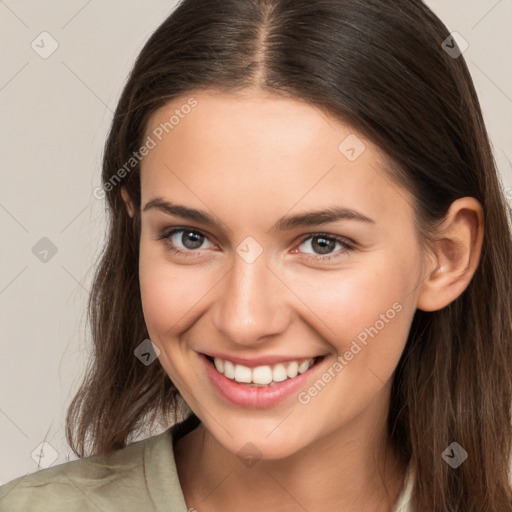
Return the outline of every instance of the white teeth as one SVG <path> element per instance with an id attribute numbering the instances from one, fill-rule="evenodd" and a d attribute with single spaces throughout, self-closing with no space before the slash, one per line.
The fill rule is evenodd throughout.
<path id="1" fill-rule="evenodd" d="M 309 368 L 310 364 L 309 365 L 309 360 L 305 360 L 300 364 L 298 368 L 298 372 L 301 374 L 305 372 Z"/>
<path id="2" fill-rule="evenodd" d="M 298 368 L 299 366 L 297 362 L 295 361 L 294 361 L 290 363 L 289 364 L 287 368 L 287 375 L 289 378 L 293 378 L 297 376 L 298 372 Z"/>
<path id="3" fill-rule="evenodd" d="M 223 360 L 218 358 L 214 358 L 214 363 L 216 368 L 220 373 L 224 373 L 224 362 Z"/>
<path id="4" fill-rule="evenodd" d="M 224 374 L 227 378 L 232 379 L 236 378 L 235 377 L 235 366 L 231 362 L 226 360 L 225 362 L 224 360 Z"/>
<path id="5" fill-rule="evenodd" d="M 279 363 L 280 364 L 275 365 L 272 371 L 272 380 L 276 382 L 280 382 L 288 379 L 287 372 L 285 367 L 283 364 Z"/>
<path id="6" fill-rule="evenodd" d="M 268 365 L 251 368 L 238 364 L 234 365 L 231 361 L 214 358 L 214 364 L 216 369 L 230 379 L 242 383 L 260 385 L 267 385 L 273 383 L 281 382 L 295 377 L 299 374 L 306 372 L 313 364 L 315 360 L 311 358 L 300 361 L 293 361 L 285 364 L 281 363 L 271 366 Z"/>
<path id="7" fill-rule="evenodd" d="M 249 375 L 249 380 L 245 382 L 252 382 L 258 384 L 268 384 L 272 381 L 273 375 L 272 370 L 270 366 L 260 366 L 252 369 L 244 367 L 248 371 Z"/>
<path id="8" fill-rule="evenodd" d="M 247 367 L 237 364 L 235 367 L 235 373 L 234 378 L 237 382 L 246 383 L 250 383 L 251 381 L 251 369 Z"/>

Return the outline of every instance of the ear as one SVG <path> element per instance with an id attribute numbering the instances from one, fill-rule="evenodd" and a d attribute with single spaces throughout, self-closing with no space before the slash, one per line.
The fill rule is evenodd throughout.
<path id="1" fill-rule="evenodd" d="M 431 264 L 428 268 L 420 289 L 417 307 L 424 311 L 433 311 L 441 309 L 449 304 L 462 294 L 471 281 L 480 260 L 484 229 L 483 224 L 484 219 L 482 206 L 474 197 L 464 197 L 453 202 L 440 227 L 438 238 L 433 247 Z"/>
<path id="2" fill-rule="evenodd" d="M 135 210 L 133 203 L 125 186 L 121 186 L 121 192 L 122 198 L 124 202 L 129 216 L 133 218 Z"/>

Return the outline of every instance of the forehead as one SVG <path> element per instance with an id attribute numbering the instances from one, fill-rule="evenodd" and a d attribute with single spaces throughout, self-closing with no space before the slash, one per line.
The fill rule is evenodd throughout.
<path id="1" fill-rule="evenodd" d="M 298 99 L 285 98 L 266 93 L 246 94 L 229 94 L 213 91 L 201 91 L 174 100 L 157 110 L 150 118 L 146 128 L 146 136 L 153 140 L 154 146 L 141 163 L 141 179 L 143 202 L 156 195 L 174 198 L 179 190 L 180 197 L 186 196 L 198 206 L 198 198 L 221 200 L 232 198 L 254 212 L 263 205 L 270 208 L 279 203 L 284 209 L 314 207 L 330 203 L 339 203 L 346 207 L 357 207 L 374 217 L 404 209 L 410 214 L 410 194 L 392 182 L 384 172 L 385 156 L 378 148 L 349 125 L 320 109 Z"/>
<path id="2" fill-rule="evenodd" d="M 276 161 L 281 157 L 305 158 L 312 148 L 335 144 L 336 134 L 342 127 L 336 126 L 318 109 L 296 99 L 283 98 L 266 93 L 248 93 L 228 94 L 212 91 L 203 91 L 193 95 L 194 107 L 187 107 L 191 102 L 192 96 L 178 98 L 155 112 L 148 122 L 147 133 L 154 134 L 159 142 L 164 142 L 169 151 L 193 152 L 197 156 L 201 153 L 214 152 L 217 158 L 227 158 L 232 162 L 247 161 L 246 167 L 258 165 L 257 158 L 262 164 L 266 154 Z M 159 150 L 163 150 L 163 144 L 159 144 Z"/>

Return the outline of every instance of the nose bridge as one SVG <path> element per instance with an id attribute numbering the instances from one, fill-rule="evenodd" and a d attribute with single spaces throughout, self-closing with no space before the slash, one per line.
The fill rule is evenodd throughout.
<path id="1" fill-rule="evenodd" d="M 285 318 L 284 303 L 280 296 L 282 287 L 276 286 L 276 278 L 267 266 L 267 261 L 263 253 L 254 261 L 248 261 L 238 254 L 235 254 L 232 268 L 225 280 L 221 296 L 217 302 L 217 306 L 215 318 L 216 328 L 234 342 L 250 345 L 257 342 L 263 337 L 280 332 L 284 327 Z"/>

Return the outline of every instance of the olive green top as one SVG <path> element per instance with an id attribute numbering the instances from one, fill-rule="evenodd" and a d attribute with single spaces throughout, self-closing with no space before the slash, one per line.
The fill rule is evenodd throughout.
<path id="1" fill-rule="evenodd" d="M 193 413 L 183 421 L 174 425 L 162 433 L 144 440 L 135 442 L 124 448 L 107 455 L 98 455 L 70 461 L 17 478 L 0 487 L 0 512 L 176 512 L 188 512 L 178 476 L 174 457 L 173 444 L 198 426 L 200 420 Z M 412 480 L 409 471 L 406 478 L 407 485 L 402 492 L 393 512 L 411 512 L 407 505 L 410 495 Z"/>

